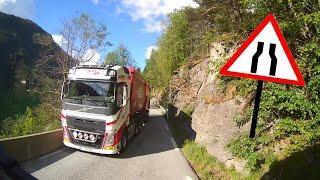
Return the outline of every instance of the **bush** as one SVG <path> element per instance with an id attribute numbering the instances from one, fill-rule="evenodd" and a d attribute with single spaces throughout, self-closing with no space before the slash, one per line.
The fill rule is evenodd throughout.
<path id="1" fill-rule="evenodd" d="M 187 116 L 191 117 L 193 113 L 195 108 L 193 107 L 195 106 L 186 105 L 188 106 L 184 106 L 181 111 L 183 111 Z"/>
<path id="2" fill-rule="evenodd" d="M 248 169 L 252 171 L 257 171 L 266 160 L 269 156 L 273 156 L 273 154 L 263 154 L 261 150 L 265 147 L 266 147 L 272 143 L 272 138 L 270 135 L 266 134 L 261 135 L 255 138 L 256 139 L 250 138 L 249 138 L 246 134 L 239 137 L 232 141 L 227 146 L 232 154 L 239 157 L 243 158 L 247 160 L 246 167 Z"/>
<path id="3" fill-rule="evenodd" d="M 1 131 L 0 132 L 0 138 L 4 138 L 20 136 L 25 135 L 53 130 L 58 128 L 61 126 L 59 121 L 58 120 L 59 110 L 48 104 L 41 104 L 33 108 L 27 107 L 25 112 L 23 114 L 19 114 L 5 119 L 0 126 Z"/>

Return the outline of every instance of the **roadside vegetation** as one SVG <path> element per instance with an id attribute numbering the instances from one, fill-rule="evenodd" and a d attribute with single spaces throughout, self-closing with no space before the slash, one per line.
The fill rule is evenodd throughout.
<path id="1" fill-rule="evenodd" d="M 61 127 L 61 123 L 59 119 L 60 111 L 60 102 L 59 91 L 55 91 L 54 89 L 59 86 L 59 82 L 49 77 L 42 72 L 36 69 L 27 67 L 23 68 L 20 67 L 16 69 L 15 83 L 9 93 L 11 96 L 4 98 L 8 107 L 4 107 L 10 111 L 0 120 L 0 139 L 13 137 L 37 133 L 53 130 L 57 129 Z M 31 84 L 25 85 L 18 83 L 29 78 L 26 76 L 38 77 L 36 83 L 38 84 Z"/>
<path id="2" fill-rule="evenodd" d="M 235 138 L 227 147 L 234 156 L 246 160 L 246 169 L 252 174 L 259 174 L 263 178 L 272 178 L 277 177 L 281 179 L 299 177 L 299 172 L 306 170 L 310 173 L 305 177 L 319 178 L 320 174 L 312 170 L 315 164 L 319 164 L 320 122 L 320 96 L 319 92 L 320 70 L 319 60 L 320 56 L 320 5 L 318 1 L 305 0 L 293 1 L 267 1 L 259 0 L 215 1 L 206 0 L 197 2 L 201 5 L 197 9 L 187 8 L 170 14 L 167 23 L 167 28 L 157 42 L 158 49 L 153 52 L 143 73 L 157 92 L 165 91 L 170 83 L 170 79 L 178 68 L 187 62 L 207 57 L 210 43 L 217 42 L 222 43 L 226 49 L 237 47 L 263 19 L 269 13 L 273 13 L 276 17 L 289 46 L 304 77 L 306 85 L 301 87 L 271 83 L 265 83 L 264 90 L 262 94 L 256 138 L 249 139 L 247 133 Z M 245 97 L 252 104 L 257 81 L 218 76 L 218 86 L 221 92 L 226 91 L 228 86 L 237 86 L 237 95 Z M 246 110 L 234 119 L 240 127 L 250 121 L 252 113 L 252 106 L 248 106 Z M 212 62 L 216 68 L 214 72 L 208 72 L 213 75 L 217 73 L 228 57 Z M 190 150 L 186 155 L 190 161 L 194 162 L 193 156 L 205 158 L 205 154 Z M 202 177 L 207 177 L 204 166 L 192 163 L 199 174 L 206 174 Z M 183 149 L 198 146 L 192 142 L 188 141 L 184 144 Z M 205 164 L 210 167 L 211 160 Z M 213 166 L 211 171 L 215 171 Z"/>
<path id="3" fill-rule="evenodd" d="M 206 151 L 206 148 L 192 141 L 186 141 L 184 145 L 182 150 L 185 155 L 201 179 L 206 180 L 215 179 L 240 179 L 242 175 L 240 174 L 235 170 L 230 168 L 230 169 L 225 167 L 225 165 L 218 161 Z"/>
<path id="4" fill-rule="evenodd" d="M 43 132 L 57 129 L 61 127 L 61 123 L 59 121 L 59 116 L 60 110 L 53 107 L 49 104 L 41 104 L 32 108 L 27 107 L 25 112 L 21 114 L 18 114 L 3 120 L 0 126 L 0 139 L 25 135 Z"/>

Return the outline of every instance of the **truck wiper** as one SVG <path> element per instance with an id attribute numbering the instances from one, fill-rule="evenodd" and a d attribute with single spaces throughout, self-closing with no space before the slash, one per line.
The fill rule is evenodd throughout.
<path id="1" fill-rule="evenodd" d="M 78 97 L 64 97 L 68 99 L 73 99 L 81 101 L 80 102 L 81 105 L 82 103 L 82 98 Z"/>
<path id="2" fill-rule="evenodd" d="M 86 97 L 82 96 L 82 100 L 89 101 L 101 102 L 110 103 L 110 100 L 105 100 L 93 99 L 89 97 Z M 87 99 L 84 99 L 85 98 Z"/>

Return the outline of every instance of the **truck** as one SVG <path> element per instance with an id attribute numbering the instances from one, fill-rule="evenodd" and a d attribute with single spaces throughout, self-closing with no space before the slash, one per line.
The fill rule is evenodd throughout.
<path id="1" fill-rule="evenodd" d="M 148 84 L 142 77 L 139 72 L 132 67 L 129 68 L 115 65 L 106 65 L 104 66 L 78 66 L 71 68 L 65 76 L 65 80 L 62 86 L 61 95 L 62 103 L 62 107 L 60 119 L 62 124 L 63 136 L 63 143 L 66 146 L 84 151 L 103 154 L 119 154 L 124 151 L 129 140 L 140 132 L 149 117 L 150 99 L 150 89 Z"/>

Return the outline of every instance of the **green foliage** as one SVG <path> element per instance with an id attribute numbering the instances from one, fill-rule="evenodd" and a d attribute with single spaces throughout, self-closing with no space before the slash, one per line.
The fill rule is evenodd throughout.
<path id="1" fill-rule="evenodd" d="M 211 179 L 214 177 L 217 179 L 241 179 L 241 175 L 233 169 L 226 168 L 223 164 L 217 161 L 214 157 L 209 154 L 205 148 L 192 141 L 185 141 L 184 145 L 182 150 L 189 161 L 195 169 L 200 178 L 205 180 L 206 179 Z"/>
<path id="2" fill-rule="evenodd" d="M 237 123 L 238 126 L 242 126 L 251 120 L 251 116 L 253 112 L 252 108 L 248 108 L 246 109 L 241 113 L 236 115 L 233 119 L 233 121 Z"/>
<path id="3" fill-rule="evenodd" d="M 206 31 L 206 25 L 207 24 L 203 23 L 204 18 L 201 14 L 198 9 L 187 8 L 171 13 L 168 17 L 167 27 L 159 39 L 157 43 L 158 49 L 153 51 L 150 58 L 146 60 L 146 66 L 144 70 L 143 75 L 154 88 L 161 89 L 167 87 L 169 83 L 170 79 L 174 72 L 176 70 L 190 60 L 198 57 L 207 52 L 207 47 L 209 43 L 212 39 L 211 31 Z"/>
<path id="4" fill-rule="evenodd" d="M 250 138 L 246 135 L 243 135 L 238 138 L 237 138 L 231 142 L 228 146 L 229 149 L 231 153 L 239 157 L 243 158 L 247 160 L 246 167 L 247 168 L 252 171 L 256 171 L 259 170 L 262 164 L 265 163 L 266 159 L 270 159 L 269 157 L 274 155 L 269 153 L 268 155 L 262 153 L 261 151 L 264 147 L 268 147 L 272 142 L 272 137 L 267 134 L 262 134 L 254 139 Z"/>
<path id="5" fill-rule="evenodd" d="M 302 128 L 298 126 L 301 126 L 301 123 L 293 121 L 292 119 L 287 118 L 282 120 L 281 120 L 274 129 L 274 136 L 277 138 L 281 138 L 289 136 L 295 134 L 301 133 Z"/>
<path id="6" fill-rule="evenodd" d="M 194 111 L 195 107 L 194 106 L 186 105 L 188 106 L 184 106 L 181 111 L 183 111 L 187 116 L 191 117 Z"/>
<path id="7" fill-rule="evenodd" d="M 34 93 L 30 92 L 26 92 L 26 87 L 20 84 L 21 83 L 17 83 L 7 88 L 0 88 L 0 100 L 1 98 L 0 105 L 1 106 L 0 113 L 0 125 L 2 120 L 8 117 L 13 116 L 18 113 L 23 113 L 25 110 L 27 106 L 32 107 L 39 103 L 39 97 Z"/>
<path id="8" fill-rule="evenodd" d="M 122 66 L 127 66 L 125 67 L 132 66 L 136 66 L 136 64 L 134 60 L 131 55 L 130 51 L 122 44 L 120 44 L 114 51 L 110 52 L 109 52 L 105 58 L 105 64 L 116 64 Z"/>
<path id="9" fill-rule="evenodd" d="M 260 169 L 261 165 L 265 160 L 265 158 L 259 153 L 251 153 L 247 158 L 246 168 L 247 168 L 252 171 L 256 171 Z"/>
<path id="10" fill-rule="evenodd" d="M 25 112 L 23 114 L 19 114 L 12 117 L 6 118 L 0 125 L 0 138 L 16 137 L 17 136 L 26 135 L 36 133 L 43 132 L 56 129 L 60 127 L 60 123 L 58 119 L 59 111 L 59 110 L 55 108 L 48 104 L 41 104 L 37 106 L 31 109 L 32 108 L 27 107 Z"/>

